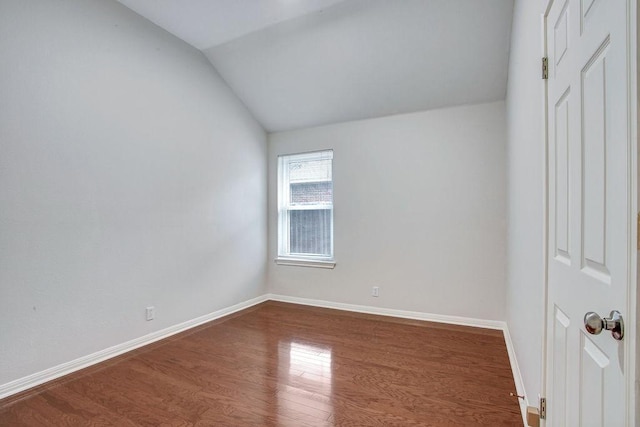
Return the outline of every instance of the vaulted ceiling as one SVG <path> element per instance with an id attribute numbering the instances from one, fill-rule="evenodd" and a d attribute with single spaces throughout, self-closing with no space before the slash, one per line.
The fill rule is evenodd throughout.
<path id="1" fill-rule="evenodd" d="M 505 98 L 513 0 L 118 0 L 123 4 L 202 51 L 229 85 L 269 132 L 459 105 L 500 100 Z"/>

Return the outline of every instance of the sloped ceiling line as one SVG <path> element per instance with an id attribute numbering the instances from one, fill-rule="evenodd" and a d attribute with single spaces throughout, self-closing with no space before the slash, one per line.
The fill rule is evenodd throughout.
<path id="1" fill-rule="evenodd" d="M 505 98 L 513 0 L 198 0 L 119 0 L 124 4 L 202 51 L 225 80 L 267 130 L 272 132 L 444 107 L 501 100 Z"/>

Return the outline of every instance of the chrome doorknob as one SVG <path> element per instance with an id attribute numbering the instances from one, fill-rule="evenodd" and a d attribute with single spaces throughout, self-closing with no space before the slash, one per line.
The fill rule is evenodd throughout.
<path id="1" fill-rule="evenodd" d="M 601 318 L 596 312 L 589 312 L 585 314 L 584 321 L 585 329 L 591 334 L 595 335 L 600 334 L 602 330 L 610 330 L 614 339 L 618 340 L 622 340 L 624 335 L 624 324 L 622 316 L 617 310 L 613 310 L 608 318 Z"/>

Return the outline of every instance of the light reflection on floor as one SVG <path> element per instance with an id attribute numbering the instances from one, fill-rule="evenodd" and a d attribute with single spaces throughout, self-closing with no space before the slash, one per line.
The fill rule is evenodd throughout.
<path id="1" fill-rule="evenodd" d="M 284 425 L 294 419 L 304 420 L 304 417 L 317 422 L 318 418 L 327 420 L 333 414 L 332 393 L 332 349 L 303 343 L 281 341 L 278 347 L 280 379 L 282 385 L 278 392 L 278 418 Z"/>

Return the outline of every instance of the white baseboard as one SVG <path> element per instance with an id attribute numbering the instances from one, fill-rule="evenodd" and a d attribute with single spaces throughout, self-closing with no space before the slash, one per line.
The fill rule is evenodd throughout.
<path id="1" fill-rule="evenodd" d="M 275 294 L 267 294 L 267 299 L 270 300 L 326 308 L 369 314 L 395 317 L 407 319 L 428 321 L 442 323 L 476 327 L 499 330 L 504 330 L 506 327 L 506 323 L 502 321 L 480 319 L 418 312 L 350 304 L 287 296 Z"/>
<path id="2" fill-rule="evenodd" d="M 5 384 L 0 385 L 0 399 L 4 398 L 39 385 L 112 358 L 141 347 L 166 338 L 192 328 L 263 302 L 268 299 L 266 295 L 263 295 L 216 311 L 176 325 L 140 337 L 79 358 L 13 381 Z"/>
<path id="3" fill-rule="evenodd" d="M 503 330 L 505 342 L 507 349 L 517 394 L 525 397 L 522 399 L 518 398 L 519 403 L 524 426 L 527 426 L 526 415 L 527 417 L 527 408 L 529 405 L 528 397 L 526 396 L 524 384 L 515 353 L 515 349 L 510 335 L 508 327 L 505 322 L 505 326 Z"/>

